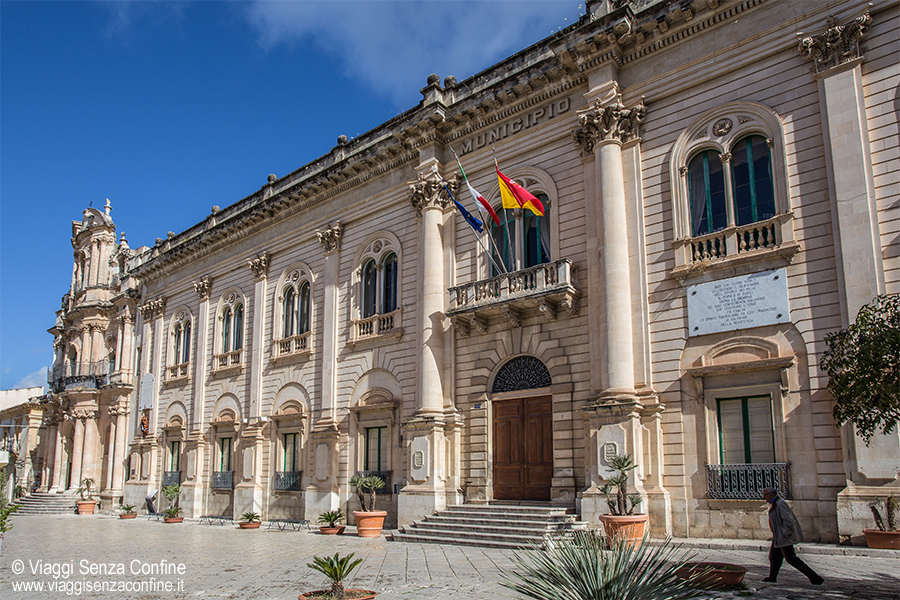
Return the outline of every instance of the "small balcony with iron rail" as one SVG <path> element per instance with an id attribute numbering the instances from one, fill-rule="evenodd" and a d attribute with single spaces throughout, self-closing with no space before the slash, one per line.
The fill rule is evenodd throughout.
<path id="1" fill-rule="evenodd" d="M 790 482 L 790 463 L 760 463 L 756 464 L 705 464 L 707 475 L 707 497 L 711 499 L 729 499 L 758 500 L 762 498 L 762 492 L 764 488 L 769 487 L 776 489 L 780 497 L 788 499 L 792 498 Z"/>
<path id="2" fill-rule="evenodd" d="M 576 269 L 570 258 L 565 258 L 516 271 L 450 288 L 450 308 L 446 313 L 462 337 L 468 337 L 472 329 L 485 334 L 489 323 L 492 319 L 503 319 L 517 328 L 528 314 L 540 314 L 547 320 L 555 320 L 561 310 L 574 316 L 578 313 L 581 294 L 575 284 Z"/>
<path id="3" fill-rule="evenodd" d="M 161 485 L 162 488 L 169 487 L 175 485 L 180 485 L 181 481 L 181 470 L 177 471 L 164 471 L 163 474 Z"/>
<path id="4" fill-rule="evenodd" d="M 302 479 L 302 471 L 286 471 L 284 472 L 275 472 L 274 481 L 274 487 L 275 491 L 284 491 L 297 492 L 302 491 L 301 483 Z"/>
<path id="5" fill-rule="evenodd" d="M 66 390 L 85 389 L 98 389 L 102 386 L 110 384 L 110 361 L 106 360 L 72 363 L 68 362 L 58 365 L 48 372 L 48 384 L 51 391 L 57 394 Z"/>
<path id="6" fill-rule="evenodd" d="M 211 489 L 216 490 L 232 490 L 234 486 L 233 483 L 233 471 L 215 471 L 212 473 L 211 484 Z"/>

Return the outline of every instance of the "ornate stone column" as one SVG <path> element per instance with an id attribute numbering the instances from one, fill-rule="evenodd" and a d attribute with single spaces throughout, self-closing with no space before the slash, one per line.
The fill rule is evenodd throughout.
<path id="1" fill-rule="evenodd" d="M 344 227 L 340 221 L 335 222 L 316 232 L 324 253 L 324 275 L 322 284 L 324 289 L 321 368 L 322 372 L 322 384 L 321 402 L 318 421 L 314 423 L 308 442 L 313 461 L 311 483 L 306 489 L 305 518 L 312 520 L 323 511 L 335 510 L 341 507 L 340 488 L 338 473 L 340 433 L 338 429 L 336 410 L 337 391 L 338 319 L 340 281 L 339 280 L 340 252 Z"/>
<path id="2" fill-rule="evenodd" d="M 121 497 L 124 489 L 126 457 L 127 426 L 130 409 L 127 401 L 120 401 L 118 405 L 109 408 L 109 415 L 112 420 L 113 425 L 111 436 L 110 462 L 113 466 L 111 470 L 110 486 L 113 497 Z"/>
<path id="3" fill-rule="evenodd" d="M 264 252 L 247 262 L 255 278 L 253 306 L 253 336 L 251 348 L 250 367 L 250 405 L 248 415 L 251 419 L 258 420 L 262 415 L 263 372 L 265 351 L 264 345 L 265 333 L 265 323 L 267 288 L 267 280 L 270 258 L 268 253 Z"/>
<path id="4" fill-rule="evenodd" d="M 56 417 L 57 424 L 55 428 L 56 432 L 53 456 L 53 469 L 50 492 L 58 492 L 63 491 L 64 482 L 61 481 L 63 472 L 65 467 L 63 463 L 63 433 L 59 423 L 68 415 L 61 414 Z"/>
<path id="5" fill-rule="evenodd" d="M 444 243 L 442 235 L 444 211 L 450 204 L 450 199 L 438 174 L 440 163 L 434 158 L 428 158 L 419 165 L 417 180 L 409 182 L 411 204 L 421 218 L 421 301 L 418 305 L 419 367 L 416 415 L 403 423 L 404 439 L 408 441 L 408 484 L 401 490 L 398 502 L 398 526 L 404 526 L 419 518 L 461 500 L 454 482 L 454 449 L 459 440 L 460 422 L 456 409 L 445 408 L 445 396 L 442 378 L 445 367 L 444 344 L 444 314 L 447 291 L 444 270 Z M 458 189 L 458 182 L 454 176 L 447 184 L 451 191 Z"/>
<path id="6" fill-rule="evenodd" d="M 208 342 L 209 312 L 211 281 L 209 276 L 205 276 L 200 281 L 194 282 L 193 286 L 200 299 L 197 328 L 197 367 L 195 371 L 193 397 L 189 424 L 187 424 L 191 431 L 202 430 L 202 424 L 205 407 L 204 406 L 208 358 L 209 353 Z"/>
<path id="7" fill-rule="evenodd" d="M 85 435 L 85 416 L 81 410 L 75 410 L 72 414 L 74 422 L 74 429 L 72 451 L 72 460 L 70 488 L 74 489 L 80 486 L 80 483 L 83 478 L 83 455 Z"/>
<path id="8" fill-rule="evenodd" d="M 94 479 L 95 485 L 95 489 L 100 490 L 102 479 L 102 450 L 100 445 L 99 422 L 99 414 L 97 410 L 91 409 L 83 409 L 82 412 L 84 423 L 84 442 L 82 454 L 82 477 Z"/>
<path id="9" fill-rule="evenodd" d="M 56 447 L 59 442 L 58 437 L 58 417 L 54 409 L 49 409 L 45 414 L 44 420 L 46 427 L 46 445 L 43 449 L 43 469 L 39 491 L 45 492 L 51 489 L 55 470 L 58 469 L 56 458 Z"/>

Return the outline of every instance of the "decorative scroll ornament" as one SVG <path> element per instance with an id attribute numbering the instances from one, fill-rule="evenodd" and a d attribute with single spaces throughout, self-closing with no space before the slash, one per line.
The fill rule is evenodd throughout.
<path id="1" fill-rule="evenodd" d="M 808 60 L 814 60 L 815 73 L 819 73 L 853 60 L 860 57 L 859 41 L 867 35 L 872 19 L 869 12 L 844 25 L 838 25 L 834 16 L 829 16 L 826 22 L 828 29 L 822 34 L 801 39 L 797 50 Z"/>
<path id="2" fill-rule="evenodd" d="M 157 316 L 163 316 L 165 312 L 166 298 L 162 296 L 158 296 L 156 299 L 150 300 L 138 309 L 141 311 L 142 316 L 145 321 Z"/>
<path id="3" fill-rule="evenodd" d="M 552 382 L 550 374 L 545 365 L 538 359 L 532 356 L 521 356 L 512 359 L 499 370 L 493 384 L 492 393 L 515 391 L 549 387 Z"/>
<path id="4" fill-rule="evenodd" d="M 210 291 L 211 285 L 209 276 L 205 276 L 204 278 L 198 281 L 193 284 L 195 290 L 202 300 L 208 299 Z"/>
<path id="5" fill-rule="evenodd" d="M 122 404 L 108 407 L 108 412 L 109 416 L 113 417 L 120 416 L 127 416 L 129 413 L 129 409 L 127 405 L 120 405 Z"/>
<path id="6" fill-rule="evenodd" d="M 81 420 L 96 419 L 98 416 L 98 411 L 87 409 L 76 409 L 72 411 L 72 418 Z"/>
<path id="7" fill-rule="evenodd" d="M 260 278 L 268 275 L 269 263 L 269 257 L 268 253 L 264 252 L 257 255 L 256 258 L 248 260 L 248 264 L 253 272 L 255 277 Z"/>
<path id="8" fill-rule="evenodd" d="M 316 234 L 326 254 L 339 250 L 341 247 L 343 228 L 339 220 L 321 230 L 317 230 Z"/>
<path id="9" fill-rule="evenodd" d="M 424 208 L 435 207 L 444 209 L 450 204 L 450 197 L 435 169 L 426 173 L 419 173 L 417 180 L 408 182 L 410 193 L 410 201 L 417 214 L 421 215 Z M 459 188 L 458 178 L 455 174 L 450 180 L 445 180 L 450 192 L 455 194 Z"/>
<path id="10" fill-rule="evenodd" d="M 581 128 L 573 132 L 573 138 L 576 144 L 581 146 L 585 155 L 590 154 L 598 142 L 606 140 L 616 140 L 623 143 L 640 138 L 639 127 L 646 115 L 647 109 L 644 103 L 643 95 L 638 104 L 628 110 L 622 103 L 621 94 L 617 94 L 614 104 L 603 106 L 602 102 L 598 101 L 584 111 L 579 111 L 579 121 Z"/>

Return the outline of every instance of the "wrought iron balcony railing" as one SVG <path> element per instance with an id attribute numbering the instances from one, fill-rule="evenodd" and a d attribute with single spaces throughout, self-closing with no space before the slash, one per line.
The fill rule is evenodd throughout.
<path id="1" fill-rule="evenodd" d="M 109 383 L 110 369 L 110 361 L 106 360 L 99 361 L 72 363 L 66 362 L 55 367 L 48 373 L 48 385 L 55 394 L 67 389 L 85 388 L 96 389 Z"/>
<path id="2" fill-rule="evenodd" d="M 385 494 L 389 495 L 392 494 L 392 471 L 383 471 L 365 470 L 363 471 L 357 471 L 356 474 L 362 477 L 373 476 L 380 477 L 385 483 L 385 487 L 376 490 L 376 494 Z"/>
<path id="3" fill-rule="evenodd" d="M 211 488 L 217 490 L 229 490 L 233 489 L 233 471 L 216 471 L 212 473 Z"/>
<path id="4" fill-rule="evenodd" d="M 174 485 L 180 485 L 181 481 L 181 471 L 164 471 L 162 479 L 162 487 L 168 487 Z"/>
<path id="5" fill-rule="evenodd" d="M 762 498 L 762 490 L 767 487 L 775 488 L 782 498 L 791 498 L 790 475 L 790 463 L 762 463 L 758 464 L 748 464 L 706 465 L 708 490 L 707 497 L 713 499 L 747 499 L 756 500 Z"/>
<path id="6" fill-rule="evenodd" d="M 302 491 L 301 483 L 302 471 L 291 471 L 287 472 L 276 472 L 274 479 L 274 489 L 277 491 Z"/>
<path id="7" fill-rule="evenodd" d="M 450 308 L 447 313 L 462 336 L 467 337 L 472 326 L 481 333 L 487 332 L 488 318 L 500 316 L 517 327 L 524 313 L 530 310 L 537 310 L 549 320 L 556 319 L 558 311 L 562 309 L 575 316 L 578 312 L 581 293 L 575 286 L 575 267 L 570 259 L 566 258 L 517 271 L 450 288 Z"/>

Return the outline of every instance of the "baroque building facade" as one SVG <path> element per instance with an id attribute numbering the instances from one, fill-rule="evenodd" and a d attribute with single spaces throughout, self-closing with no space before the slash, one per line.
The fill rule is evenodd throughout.
<path id="1" fill-rule="evenodd" d="M 45 489 L 69 490 L 87 475 L 99 482 L 104 501 L 138 504 L 163 485 L 179 482 L 187 515 L 260 513 L 266 518 L 314 518 L 324 510 L 355 508 L 348 480 L 358 472 L 377 472 L 388 482 L 380 503 L 394 528 L 456 503 L 541 502 L 573 507 L 593 526 L 607 507 L 602 489 L 611 456 L 629 453 L 638 465 L 631 477 L 656 535 L 766 538 L 769 532 L 757 498 L 768 483 L 790 498 L 810 540 L 839 541 L 861 536 L 869 500 L 899 486 L 900 436 L 877 436 L 870 446 L 833 422 L 826 377 L 818 366 L 826 334 L 852 322 L 859 308 L 880 293 L 900 293 L 898 190 L 898 2 L 833 0 L 807 4 L 769 0 L 597 0 L 577 23 L 464 81 L 430 76 L 419 105 L 352 141 L 342 135 L 331 152 L 283 177 L 271 176 L 259 191 L 150 246 L 133 249 L 116 236 L 109 209 L 89 209 L 73 225 L 74 275 L 54 327 L 56 355 L 45 411 Z M 472 206 L 455 154 L 475 187 L 497 208 L 500 222 L 475 235 L 454 207 L 449 194 Z M 493 154 L 504 172 L 542 199 L 546 214 L 501 208 Z"/>

